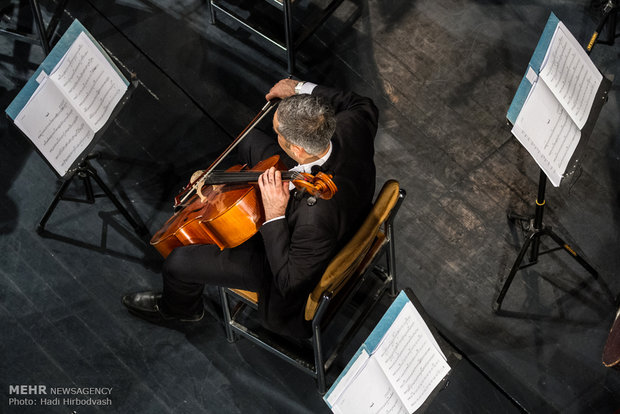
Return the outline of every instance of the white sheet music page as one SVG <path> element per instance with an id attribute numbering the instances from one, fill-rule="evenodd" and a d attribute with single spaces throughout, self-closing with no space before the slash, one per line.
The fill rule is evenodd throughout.
<path id="1" fill-rule="evenodd" d="M 585 51 L 563 23 L 559 22 L 557 26 L 541 68 L 540 76 L 571 117 L 579 129 L 583 128 L 587 120 L 597 91 L 602 81 L 602 76 Z"/>
<path id="2" fill-rule="evenodd" d="M 420 408 L 450 370 L 445 356 L 422 317 L 411 302 L 407 300 L 370 354 L 363 347 L 329 394 L 327 400 L 333 412 L 339 414 L 405 414 L 412 413 Z"/>
<path id="3" fill-rule="evenodd" d="M 602 81 L 602 76 L 578 42 L 562 22 L 558 22 L 541 67 L 540 76 L 529 77 L 529 67 L 527 78 L 532 85 L 529 95 L 525 101 L 516 119 L 512 132 L 533 157 L 555 187 L 559 186 L 564 173 L 581 137 L 581 130 L 586 123 L 599 87 Z"/>
<path id="4" fill-rule="evenodd" d="M 373 354 L 386 376 L 392 384 L 399 396 L 407 411 L 411 413 L 418 409 L 425 401 L 433 390 L 450 371 L 446 358 L 426 324 L 411 302 L 407 302 Z"/>
<path id="5" fill-rule="evenodd" d="M 564 172 L 580 139 L 580 130 L 544 82 L 539 79 L 533 86 L 530 94 L 516 120 L 512 133 L 516 137 L 532 156 L 554 186 L 559 186 Z"/>
<path id="6" fill-rule="evenodd" d="M 344 377 L 330 396 L 328 400 L 332 407 L 332 411 L 337 414 L 409 414 L 399 397 L 382 370 L 375 358 L 371 358 L 366 351 L 364 349 L 348 372 L 350 375 Z"/>
<path id="7" fill-rule="evenodd" d="M 93 138 L 95 134 L 69 102 L 65 96 L 48 77 L 42 77 L 40 84 L 27 104 L 15 119 L 15 123 L 31 140 L 56 171 L 61 175 L 65 174 L 73 162 L 86 148 Z"/>
<path id="8" fill-rule="evenodd" d="M 113 110 L 128 88 L 116 71 L 86 34 L 82 32 L 76 39 L 63 57 L 56 66 L 50 76 L 73 104 L 77 110 L 95 132 L 99 130 L 109 118 Z"/>
<path id="9" fill-rule="evenodd" d="M 104 125 L 128 88 L 122 78 L 89 37 L 81 31 L 48 77 L 42 70 L 36 80 L 40 84 L 15 119 L 15 123 L 28 137 L 59 174 L 64 176 L 71 166 L 92 141 L 96 132 Z"/>

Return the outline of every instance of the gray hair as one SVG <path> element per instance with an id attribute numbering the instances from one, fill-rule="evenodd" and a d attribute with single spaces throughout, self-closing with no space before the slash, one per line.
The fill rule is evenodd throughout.
<path id="1" fill-rule="evenodd" d="M 289 143 L 302 147 L 309 155 L 319 155 L 328 148 L 330 140 L 336 128 L 336 122 L 335 113 L 332 107 L 321 98 L 305 94 L 300 95 L 296 95 L 283 99 L 279 104 L 277 112 L 278 118 L 278 131 Z"/>

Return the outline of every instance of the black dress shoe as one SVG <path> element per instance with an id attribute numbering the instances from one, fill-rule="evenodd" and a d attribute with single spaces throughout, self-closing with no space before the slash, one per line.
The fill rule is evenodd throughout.
<path id="1" fill-rule="evenodd" d="M 204 313 L 204 308 L 201 312 L 191 315 L 178 315 L 167 312 L 162 309 L 161 304 L 162 294 L 159 292 L 145 291 L 147 292 L 139 292 L 128 294 L 122 297 L 122 304 L 127 307 L 130 313 L 136 316 L 153 323 L 159 323 L 172 321 L 187 322 L 197 322 L 203 319 Z"/>

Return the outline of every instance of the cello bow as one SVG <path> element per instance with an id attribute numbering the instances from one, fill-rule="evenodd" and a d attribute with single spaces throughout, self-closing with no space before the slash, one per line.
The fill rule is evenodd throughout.
<path id="1" fill-rule="evenodd" d="M 175 198 L 173 207 L 177 208 L 198 189 L 206 176 L 212 173 L 221 162 L 249 133 L 272 109 L 276 107 L 280 100 L 279 98 L 274 98 L 266 103 L 259 112 L 244 129 L 212 164 L 200 175 L 193 181 L 190 181 L 179 193 Z"/>

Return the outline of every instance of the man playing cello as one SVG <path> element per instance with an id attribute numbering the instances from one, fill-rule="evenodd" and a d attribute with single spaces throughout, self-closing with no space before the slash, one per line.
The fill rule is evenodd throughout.
<path id="1" fill-rule="evenodd" d="M 304 320 L 304 307 L 308 296 L 315 286 L 332 258 L 359 227 L 370 209 L 375 188 L 374 139 L 377 130 L 378 112 L 372 101 L 351 92 L 347 93 L 331 88 L 285 78 L 273 86 L 266 96 L 267 100 L 282 99 L 273 117 L 273 129 L 278 139 L 255 129 L 239 144 L 239 157 L 250 166 L 277 153 L 286 166 L 294 170 L 310 173 L 314 166 L 330 172 L 338 191 L 330 200 L 308 198 L 306 194 L 290 189 L 288 182 L 282 180 L 281 172 L 272 167 L 260 175 L 258 182 L 266 220 L 258 233 L 239 246 L 222 250 L 217 245 L 205 244 L 176 247 L 168 256 L 163 267 L 163 292 L 142 292 L 125 295 L 122 301 L 131 313 L 152 322 L 174 321 L 191 322 L 201 320 L 204 314 L 202 294 L 205 284 L 234 288 L 258 292 L 260 313 L 265 326 L 281 334 L 302 337 L 311 335 Z"/>

